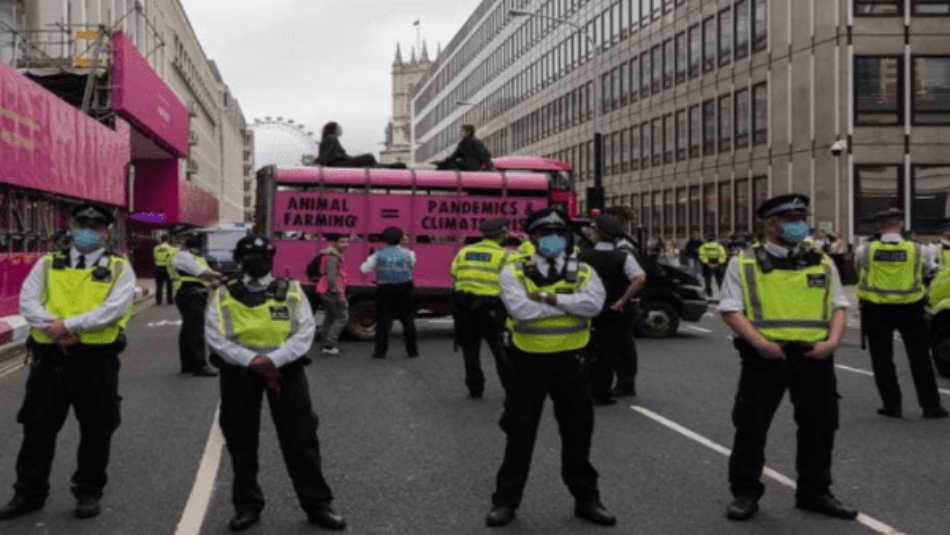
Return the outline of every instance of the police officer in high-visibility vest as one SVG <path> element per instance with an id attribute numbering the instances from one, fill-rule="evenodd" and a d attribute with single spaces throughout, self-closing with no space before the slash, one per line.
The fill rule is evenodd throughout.
<path id="1" fill-rule="evenodd" d="M 925 301 L 926 289 L 923 281 L 924 259 L 922 246 L 901 236 L 903 227 L 904 213 L 895 209 L 875 214 L 874 219 L 878 233 L 871 241 L 860 246 L 854 256 L 859 275 L 857 294 L 861 301 L 862 331 L 867 338 L 875 380 L 883 405 L 877 412 L 883 416 L 898 418 L 902 417 L 902 397 L 893 360 L 893 334 L 896 329 L 901 335 L 909 361 L 919 404 L 922 409 L 924 418 L 945 418 L 949 413 L 942 407 L 930 355 L 928 330 L 925 315 Z"/>
<path id="2" fill-rule="evenodd" d="M 174 304 L 172 284 L 167 267 L 170 256 L 177 250 L 169 243 L 170 239 L 166 233 L 161 236 L 161 242 L 155 247 L 153 251 L 155 266 L 156 296 L 156 301 L 159 306 L 163 301 L 163 294 L 166 298 L 165 300 L 169 305 Z"/>
<path id="3" fill-rule="evenodd" d="M 16 463 L 15 495 L 11 502 L 0 510 L 0 519 L 11 519 L 43 507 L 50 490 L 49 479 L 58 435 L 72 406 L 79 424 L 80 440 L 77 458 L 78 466 L 72 477 L 72 492 L 77 500 L 75 515 L 81 519 L 99 515 L 99 504 L 106 482 L 112 435 L 120 424 L 120 398 L 118 394 L 119 355 L 126 347 L 124 331 L 131 314 L 136 278 L 128 259 L 106 248 L 114 218 L 109 210 L 90 204 L 77 206 L 71 213 L 72 248 L 46 255 L 38 261 L 25 281 L 20 297 L 20 311 L 32 329 L 27 345 L 31 364 L 25 397 L 17 418 L 23 426 L 23 439 Z"/>
<path id="4" fill-rule="evenodd" d="M 509 251 L 502 246 L 506 242 L 509 224 L 507 219 L 498 218 L 486 221 L 479 227 L 485 239 L 461 250 L 452 263 L 450 272 L 453 282 L 453 308 L 457 338 L 462 347 L 465 365 L 465 382 L 471 398 L 482 398 L 486 379 L 480 363 L 481 340 L 485 340 L 494 358 L 498 377 L 504 389 L 505 383 L 505 352 L 503 335 L 507 313 L 500 299 L 499 279 L 501 271 L 517 253 Z"/>
<path id="5" fill-rule="evenodd" d="M 712 297 L 712 279 L 715 278 L 718 288 L 722 289 L 724 271 L 723 266 L 727 259 L 727 254 L 726 250 L 715 238 L 714 234 L 710 233 L 706 236 L 707 242 L 700 246 L 698 253 L 705 283 L 705 292 L 708 297 Z"/>
<path id="6" fill-rule="evenodd" d="M 934 277 L 939 271 L 950 267 L 950 219 L 946 219 L 939 224 L 938 228 L 942 233 L 939 241 L 931 244 L 931 265 Z"/>
<path id="7" fill-rule="evenodd" d="M 231 531 L 243 531 L 258 522 L 266 501 L 257 481 L 258 459 L 258 440 L 262 399 L 266 395 L 284 460 L 300 504 L 311 523 L 333 530 L 343 530 L 345 520 L 331 509 L 332 493 L 322 474 L 319 445 L 317 434 L 318 419 L 313 410 L 304 366 L 310 362 L 306 355 L 311 348 L 316 328 L 309 302 L 298 281 L 290 279 L 274 279 L 271 274 L 275 249 L 266 238 L 252 235 L 242 238 L 237 244 L 233 256 L 241 265 L 240 277 L 216 289 L 207 313 L 207 341 L 212 350 L 212 362 L 221 369 L 220 426 L 225 437 L 233 468 L 232 499 L 236 514 L 229 523 Z"/>
<path id="8" fill-rule="evenodd" d="M 504 411 L 500 424 L 507 437 L 504 460 L 497 475 L 496 490 L 492 497 L 493 506 L 486 519 L 488 526 L 502 526 L 511 522 L 520 503 L 528 475 L 539 423 L 545 398 L 551 396 L 561 438 L 562 478 L 576 501 L 575 515 L 596 524 L 613 525 L 617 519 L 601 505 L 598 487 L 598 474 L 589 460 L 594 418 L 589 374 L 585 349 L 590 339 L 590 319 L 600 313 L 605 297 L 604 287 L 595 271 L 566 252 L 573 251 L 570 218 L 561 210 L 545 209 L 534 212 L 526 219 L 525 228 L 537 250 L 531 261 L 507 266 L 500 277 L 501 298 L 509 314 L 508 381 Z"/>
<path id="9" fill-rule="evenodd" d="M 169 257 L 168 270 L 175 294 L 175 302 L 182 317 L 182 324 L 179 336 L 179 346 L 181 373 L 205 377 L 217 376 L 216 372 L 208 366 L 206 354 L 204 318 L 210 290 L 209 284 L 222 278 L 220 273 L 210 268 L 205 258 L 199 254 L 200 238 L 194 227 L 187 225 L 177 225 L 169 231 L 179 248 Z"/>
<path id="10" fill-rule="evenodd" d="M 399 227 L 387 227 L 380 235 L 387 247 L 371 255 L 361 266 L 361 272 L 366 273 L 376 270 L 376 291 L 375 295 L 378 317 L 373 358 L 384 359 L 388 348 L 388 339 L 394 320 L 399 319 L 402 325 L 405 344 L 409 358 L 419 357 L 414 319 L 412 271 L 416 263 L 415 252 L 399 246 L 405 236 Z"/>
<path id="11" fill-rule="evenodd" d="M 734 342 L 740 354 L 742 367 L 732 417 L 736 430 L 729 465 L 729 480 L 734 500 L 728 508 L 727 517 L 733 520 L 748 520 L 758 511 L 758 502 L 766 489 L 760 480 L 764 465 L 764 452 L 769 426 L 787 389 L 790 394 L 798 427 L 796 507 L 843 519 L 854 519 L 858 513 L 837 500 L 830 492 L 832 453 L 839 415 L 833 354 L 840 344 L 845 332 L 848 301 L 833 263 L 822 252 L 802 250 L 801 243 L 807 235 L 808 196 L 787 193 L 770 199 L 758 207 L 757 215 L 764 223 L 768 238 L 764 246 L 747 248 L 729 263 L 722 290 L 719 310 L 724 320 L 737 335 Z"/>

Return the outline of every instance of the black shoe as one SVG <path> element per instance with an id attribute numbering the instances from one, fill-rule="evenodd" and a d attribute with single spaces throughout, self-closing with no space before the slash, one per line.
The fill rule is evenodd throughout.
<path id="1" fill-rule="evenodd" d="M 229 521 L 229 529 L 232 531 L 243 531 L 248 529 L 255 524 L 259 522 L 261 514 L 252 512 L 239 512 Z"/>
<path id="2" fill-rule="evenodd" d="M 902 418 L 902 411 L 901 407 L 882 407 L 877 410 L 877 413 L 880 415 L 892 418 Z"/>
<path id="3" fill-rule="evenodd" d="M 515 510 L 509 507 L 503 506 L 493 506 L 493 507 L 486 517 L 486 525 L 493 527 L 501 527 L 506 525 L 513 521 L 515 517 Z"/>
<path id="4" fill-rule="evenodd" d="M 594 398 L 594 405 L 599 406 L 607 406 L 614 405 L 618 403 L 618 399 L 611 397 L 606 398 Z"/>
<path id="5" fill-rule="evenodd" d="M 923 410 L 923 418 L 931 419 L 935 419 L 946 418 L 950 415 L 946 409 L 941 406 L 925 408 Z"/>
<path id="6" fill-rule="evenodd" d="M 332 510 L 328 504 L 312 512 L 308 513 L 308 521 L 312 524 L 314 524 L 329 530 L 338 531 L 346 529 L 346 523 L 343 517 Z"/>
<path id="7" fill-rule="evenodd" d="M 418 358 L 419 356 L 419 354 L 417 353 L 413 354 L 409 354 L 408 353 L 407 358 Z"/>
<path id="8" fill-rule="evenodd" d="M 377 359 L 384 359 L 385 357 L 384 355 L 380 355 L 374 354 L 373 353 L 372 358 Z"/>
<path id="9" fill-rule="evenodd" d="M 193 372 L 194 375 L 198 377 L 214 377 L 218 376 L 218 372 L 208 367 L 204 367 Z"/>
<path id="10" fill-rule="evenodd" d="M 746 498 L 735 498 L 727 509 L 726 516 L 728 519 L 738 521 L 744 521 L 750 519 L 758 512 L 759 508 L 756 501 Z"/>
<path id="11" fill-rule="evenodd" d="M 846 506 L 833 497 L 829 495 L 819 497 L 800 499 L 796 499 L 796 507 L 800 509 L 811 511 L 837 518 L 849 520 L 855 519 L 858 513 L 855 509 Z"/>
<path id="12" fill-rule="evenodd" d="M 44 505 L 46 499 L 31 499 L 16 493 L 9 503 L 0 509 L 0 520 L 6 520 L 16 518 L 25 514 L 41 509 Z"/>
<path id="13" fill-rule="evenodd" d="M 588 521 L 592 523 L 604 526 L 612 526 L 616 524 L 616 518 L 597 500 L 593 501 L 577 502 L 574 514 L 577 517 Z"/>
<path id="14" fill-rule="evenodd" d="M 483 391 L 470 391 L 469 393 L 469 397 L 473 399 L 479 399 L 483 397 Z"/>
<path id="15" fill-rule="evenodd" d="M 99 515 L 100 511 L 99 499 L 92 497 L 84 497 L 78 499 L 78 502 L 74 512 L 75 516 L 82 519 L 91 518 Z"/>
<path id="16" fill-rule="evenodd" d="M 634 385 L 629 387 L 623 387 L 625 388 L 618 387 L 614 388 L 611 392 L 612 396 L 619 398 L 624 397 L 636 397 L 636 389 Z"/>

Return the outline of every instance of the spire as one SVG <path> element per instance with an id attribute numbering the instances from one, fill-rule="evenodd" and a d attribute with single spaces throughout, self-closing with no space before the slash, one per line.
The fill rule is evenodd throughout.
<path id="1" fill-rule="evenodd" d="M 403 61 L 402 60 L 401 51 L 399 43 L 397 41 L 397 48 L 394 63 L 393 65 L 396 66 L 402 65 Z"/>
<path id="2" fill-rule="evenodd" d="M 442 54 L 442 51 L 441 42 L 438 42 L 437 45 L 437 49 L 436 58 L 434 59 L 438 59 Z"/>
<path id="3" fill-rule="evenodd" d="M 415 65 L 417 63 L 415 47 L 413 47 L 411 53 L 410 63 L 411 65 Z"/>
<path id="4" fill-rule="evenodd" d="M 421 57 L 420 61 L 423 62 L 427 63 L 430 61 L 428 57 L 427 48 L 427 44 L 425 40 L 423 40 L 422 48 Z"/>

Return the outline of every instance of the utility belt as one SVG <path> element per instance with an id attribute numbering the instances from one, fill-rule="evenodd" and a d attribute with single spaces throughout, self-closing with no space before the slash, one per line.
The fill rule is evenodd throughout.
<path id="1" fill-rule="evenodd" d="M 796 359 L 801 358 L 812 349 L 814 344 L 805 342 L 793 341 L 788 342 L 780 341 L 773 341 L 781 346 L 787 359 Z M 751 358 L 764 359 L 754 347 L 748 341 L 743 338 L 736 336 L 733 340 L 734 347 L 738 350 L 743 358 Z"/>
<path id="2" fill-rule="evenodd" d="M 210 288 L 203 284 L 191 281 L 187 281 L 180 284 L 179 292 L 189 292 L 207 295 L 210 295 Z"/>
<path id="3" fill-rule="evenodd" d="M 30 336 L 26 342 L 27 353 L 26 358 L 27 365 L 35 366 L 43 362 L 53 362 L 71 360 L 82 358 L 93 358 L 99 356 L 117 356 L 127 348 L 127 336 L 121 332 L 115 342 L 107 344 L 87 344 L 81 343 L 67 347 L 54 343 L 38 343 Z"/>
<path id="4" fill-rule="evenodd" d="M 474 311 L 483 308 L 498 306 L 504 306 L 499 296 L 495 296 L 479 295 L 468 292 L 456 292 L 457 298 L 462 306 L 469 311 Z"/>
<path id="5" fill-rule="evenodd" d="M 233 364 L 229 362 L 214 352 L 211 352 L 209 359 L 210 364 L 219 369 L 224 373 L 253 373 L 249 368 Z M 308 357 L 304 356 L 279 368 L 280 372 L 292 372 L 305 366 L 309 366 L 313 361 Z"/>

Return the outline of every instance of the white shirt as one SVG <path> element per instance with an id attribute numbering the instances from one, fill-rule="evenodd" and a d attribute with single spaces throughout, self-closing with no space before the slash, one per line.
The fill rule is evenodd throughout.
<path id="1" fill-rule="evenodd" d="M 514 265 L 509 265 L 502 272 L 499 280 L 502 300 L 511 317 L 517 321 L 526 321 L 549 318 L 568 314 L 585 318 L 595 318 L 601 311 L 606 295 L 604 287 L 599 277 L 592 268 L 589 280 L 579 293 L 567 295 L 557 295 L 557 307 L 531 300 L 527 296 L 527 290 L 514 276 Z M 549 267 L 546 259 L 536 254 L 531 258 L 543 276 L 547 276 Z M 563 268 L 567 257 L 562 253 L 555 258 L 555 269 L 559 271 Z"/>
<path id="2" fill-rule="evenodd" d="M 112 325 L 119 321 L 127 311 L 134 298 L 136 279 L 134 272 L 130 264 L 126 263 L 121 274 L 102 305 L 84 314 L 63 320 L 65 327 L 69 332 L 98 330 Z M 46 263 L 52 261 L 50 256 L 46 256 L 34 265 L 23 286 L 20 296 L 20 313 L 31 327 L 39 329 L 45 327 L 46 322 L 57 319 L 54 315 L 49 312 L 40 300 L 45 283 Z M 85 266 L 90 269 L 99 259 L 105 250 L 101 248 L 85 255 Z M 83 255 L 74 246 L 70 251 L 70 265 L 75 266 Z"/>
<path id="3" fill-rule="evenodd" d="M 280 347 L 267 355 L 278 368 L 294 361 L 304 356 L 309 352 L 314 338 L 316 325 L 308 299 L 304 296 L 297 305 L 297 316 L 300 321 L 299 330 Z M 219 292 L 215 291 L 207 308 L 206 315 L 205 338 L 210 348 L 227 362 L 237 366 L 248 367 L 250 363 L 257 354 L 241 345 L 226 339 L 220 329 L 218 312 Z M 242 281 L 251 291 L 264 291 L 274 279 L 269 275 L 257 280 L 259 287 L 252 288 L 250 284 L 253 278 L 245 275 Z"/>
<path id="4" fill-rule="evenodd" d="M 624 272 L 630 282 L 641 276 L 645 276 L 645 272 L 636 260 L 632 254 L 627 254 L 624 266 Z M 613 243 L 606 242 L 598 242 L 593 249 L 604 251 L 611 251 L 616 249 Z"/>
<path id="5" fill-rule="evenodd" d="M 360 269 L 362 273 L 369 273 L 376 268 L 377 257 L 380 252 L 375 252 L 361 265 Z M 415 252 L 400 246 L 396 246 L 409 256 L 411 266 L 415 268 L 416 262 L 416 257 Z"/>
<path id="6" fill-rule="evenodd" d="M 738 257 L 734 257 L 729 262 L 720 293 L 720 302 L 717 309 L 720 313 L 727 312 L 745 312 L 745 306 L 743 289 L 741 281 Z M 829 264 L 832 277 L 832 283 L 833 301 L 835 309 L 850 308 L 850 303 L 842 288 L 839 275 L 834 263 Z M 770 253 L 776 256 L 783 257 L 798 253 L 800 247 L 798 246 L 790 250 L 770 242 L 766 242 L 763 247 Z"/>
<path id="7" fill-rule="evenodd" d="M 172 266 L 178 273 L 196 277 L 200 276 L 210 269 L 199 264 L 195 258 L 194 254 L 187 250 L 182 249 L 172 257 Z"/>
<path id="8" fill-rule="evenodd" d="M 925 270 L 935 271 L 940 268 L 937 261 L 938 257 L 936 250 L 925 245 L 921 245 L 921 261 Z M 861 266 L 866 262 L 869 247 L 872 242 L 869 240 L 859 246 L 855 253 L 854 261 L 856 269 L 860 272 Z M 903 237 L 897 233 L 887 233 L 882 235 L 880 241 L 889 244 L 899 244 L 904 241 Z"/>

